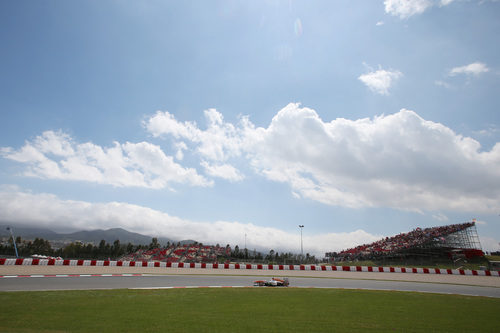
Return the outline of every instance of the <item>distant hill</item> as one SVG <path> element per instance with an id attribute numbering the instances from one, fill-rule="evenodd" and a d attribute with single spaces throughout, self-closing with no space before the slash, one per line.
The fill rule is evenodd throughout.
<path id="1" fill-rule="evenodd" d="M 15 226 L 13 228 L 14 236 L 16 237 L 21 236 L 21 238 L 27 239 L 42 238 L 48 240 L 53 240 L 59 239 L 60 235 L 48 229 L 43 228 L 31 227 L 27 227 Z M 0 225 L 0 237 L 10 237 L 10 233 L 7 229 L 8 225 Z"/>
<path id="2" fill-rule="evenodd" d="M 19 236 L 23 239 L 27 239 L 42 238 L 51 241 L 73 241 L 92 242 L 97 245 L 101 240 L 105 240 L 106 242 L 111 244 L 118 239 L 123 244 L 131 243 L 135 245 L 143 244 L 144 245 L 150 244 L 153 237 L 137 233 L 131 232 L 121 228 L 115 228 L 104 230 L 100 229 L 87 231 L 79 231 L 71 233 L 57 233 L 52 230 L 34 227 L 25 227 L 15 226 L 13 229 L 15 237 Z M 7 229 L 6 231 L 7 225 L 0 225 L 0 237 L 9 237 L 10 233 Z M 160 244 L 165 245 L 168 241 L 173 242 L 174 241 L 168 238 L 160 237 L 158 240 Z M 188 241 L 182 241 L 181 241 L 182 244 Z M 191 243 L 195 241 L 189 241 Z"/>
<path id="3" fill-rule="evenodd" d="M 92 242 L 98 244 L 101 240 L 105 240 L 106 242 L 111 244 L 118 239 L 123 244 L 129 243 L 136 244 L 147 244 L 151 243 L 152 237 L 132 232 L 119 228 L 111 228 L 113 229 L 103 230 L 100 229 L 88 231 L 80 231 L 68 234 L 61 234 L 65 240 L 80 240 L 86 242 Z"/>

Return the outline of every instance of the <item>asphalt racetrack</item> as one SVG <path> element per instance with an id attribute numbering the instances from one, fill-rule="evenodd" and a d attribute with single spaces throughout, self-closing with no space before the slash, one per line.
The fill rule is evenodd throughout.
<path id="1" fill-rule="evenodd" d="M 251 287 L 254 280 L 273 277 L 271 276 L 260 276 L 206 275 L 144 274 L 137 276 L 115 276 L 111 275 L 105 276 L 60 276 L 48 277 L 40 275 L 21 277 L 4 277 L 0 279 L 0 291 L 26 291 L 49 290 L 73 290 L 96 289 L 158 288 L 185 287 Z M 445 283 L 386 280 L 363 279 L 363 273 L 358 273 L 359 278 L 325 278 L 303 277 L 290 277 L 290 286 L 305 288 L 335 288 L 354 289 L 387 290 L 409 291 L 480 296 L 500 298 L 500 287 Z"/>

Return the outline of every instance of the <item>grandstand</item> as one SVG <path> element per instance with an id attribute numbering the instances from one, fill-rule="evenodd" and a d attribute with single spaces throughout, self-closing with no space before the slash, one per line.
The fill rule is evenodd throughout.
<path id="1" fill-rule="evenodd" d="M 219 257 L 229 258 L 232 249 L 228 246 L 224 247 L 208 245 L 196 243 L 195 244 L 173 245 L 166 247 L 161 247 L 144 250 L 139 250 L 133 253 L 128 254 L 120 258 L 121 261 L 158 261 L 174 263 L 175 262 L 198 263 L 212 263 L 217 262 Z"/>
<path id="2" fill-rule="evenodd" d="M 378 241 L 369 244 L 365 244 L 336 253 L 326 253 L 325 256 L 330 258 L 331 261 L 355 261 L 368 260 L 402 262 L 423 262 L 456 261 L 462 259 L 472 259 L 484 256 L 477 233 L 475 221 L 470 222 L 422 229 L 417 228 L 407 233 L 402 233 L 392 237 L 387 237 Z"/>

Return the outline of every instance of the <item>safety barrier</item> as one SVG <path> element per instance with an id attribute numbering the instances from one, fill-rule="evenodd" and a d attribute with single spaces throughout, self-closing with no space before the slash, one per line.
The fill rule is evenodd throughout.
<path id="1" fill-rule="evenodd" d="M 121 267 L 146 267 L 169 268 L 183 268 L 187 269 L 191 268 L 206 269 L 260 270 L 287 271 L 333 271 L 356 272 L 373 272 L 396 273 L 431 274 L 456 275 L 485 276 L 500 276 L 500 272 L 496 271 L 482 270 L 447 269 L 429 268 L 380 267 L 364 266 L 341 266 L 319 265 L 276 265 L 254 264 L 220 264 L 169 262 L 147 261 L 120 261 L 98 260 L 83 260 L 49 259 L 23 258 L 14 259 L 0 258 L 0 265 L 47 266 L 98 266 Z"/>

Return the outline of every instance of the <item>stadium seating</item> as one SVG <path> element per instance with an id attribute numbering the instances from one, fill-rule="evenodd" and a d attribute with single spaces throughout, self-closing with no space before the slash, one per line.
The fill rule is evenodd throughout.
<path id="1" fill-rule="evenodd" d="M 406 233 L 402 233 L 392 237 L 387 237 L 375 242 L 369 244 L 365 244 L 342 251 L 335 255 L 335 261 L 367 260 L 404 251 L 409 249 L 422 247 L 431 244 L 446 244 L 448 236 L 457 233 L 474 226 L 474 222 L 468 222 L 466 223 L 458 224 L 434 227 L 425 229 L 417 228 L 410 232 Z"/>
<path id="2" fill-rule="evenodd" d="M 121 257 L 119 260 L 124 261 L 150 261 L 148 260 L 167 262 L 206 263 L 216 262 L 219 256 L 226 256 L 231 253 L 231 249 L 225 247 L 196 244 L 185 244 L 179 246 L 175 245 L 171 245 L 168 247 L 162 247 L 145 250 L 139 250 Z"/>

